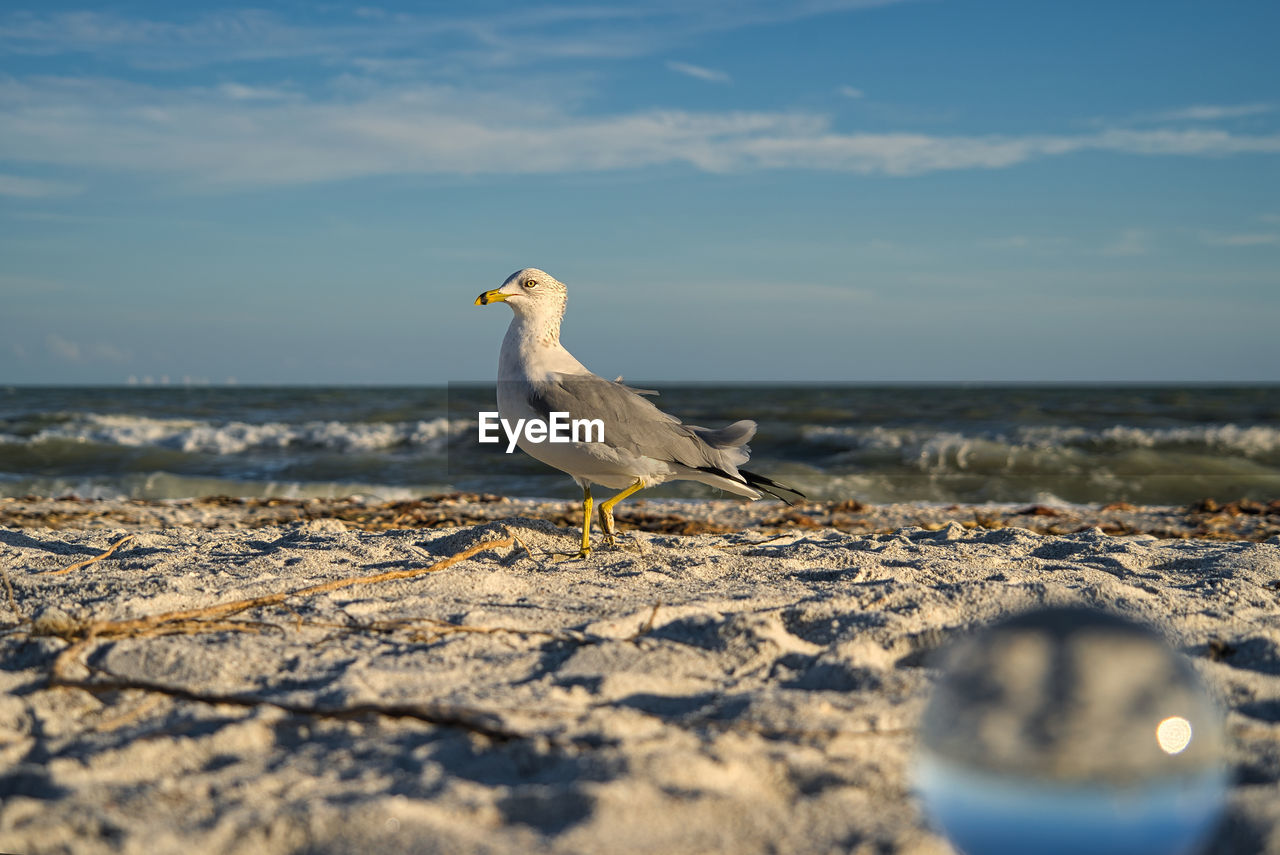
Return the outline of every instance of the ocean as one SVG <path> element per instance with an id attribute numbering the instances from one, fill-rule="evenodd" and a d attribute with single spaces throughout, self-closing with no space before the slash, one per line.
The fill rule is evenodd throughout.
<path id="1" fill-rule="evenodd" d="M 770 386 L 742 384 L 717 386 L 635 383 L 662 392 L 655 402 L 687 423 L 716 427 L 746 417 L 760 422 L 748 469 L 796 486 L 814 499 L 889 502 L 977 503 L 988 502 L 1183 504 L 1203 499 L 1280 498 L 1280 386 Z M 77 496 L 85 498 L 180 498 L 211 495 L 304 497 L 361 495 L 388 500 L 460 491 L 527 497 L 580 498 L 571 479 L 517 452 L 476 454 L 477 411 L 494 407 L 492 387 L 445 388 L 201 387 L 48 388 L 0 387 L 0 496 Z M 646 495 L 694 498 L 724 495 L 707 487 L 683 482 L 658 487 Z"/>

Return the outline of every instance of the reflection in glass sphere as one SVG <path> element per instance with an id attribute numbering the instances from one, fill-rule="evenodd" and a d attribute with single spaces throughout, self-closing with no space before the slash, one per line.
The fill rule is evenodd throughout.
<path id="1" fill-rule="evenodd" d="M 930 816 L 960 850 L 970 855 L 1016 853 L 1120 855 L 1186 855 L 1198 851 L 1223 808 L 1227 787 L 1222 716 L 1189 663 L 1169 649 L 1155 633 L 1126 619 L 1082 608 L 1052 608 L 1031 612 L 993 625 L 953 647 L 943 661 L 943 673 L 924 715 L 915 770 L 916 787 Z"/>

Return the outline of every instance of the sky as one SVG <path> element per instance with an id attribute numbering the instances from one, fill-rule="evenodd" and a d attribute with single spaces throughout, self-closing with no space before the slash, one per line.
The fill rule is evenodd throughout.
<path id="1" fill-rule="evenodd" d="M 967 0 L 808 0 L 333 5 L 295 2 L 266 6 L 155 2 L 41 3 L 0 9 L 0 384 L 429 384 L 492 379 L 510 309 L 472 303 L 520 267 L 542 267 L 570 289 L 562 342 L 597 373 L 635 381 L 1002 382 L 1280 382 L 1280 5 L 1271 0 L 1035 3 Z"/>

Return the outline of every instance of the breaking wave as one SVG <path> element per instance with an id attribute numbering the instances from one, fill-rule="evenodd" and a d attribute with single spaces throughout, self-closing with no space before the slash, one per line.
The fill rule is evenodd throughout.
<path id="1" fill-rule="evenodd" d="M 61 442 L 137 448 L 158 448 L 189 454 L 233 455 L 262 450 L 307 449 L 343 452 L 372 452 L 395 449 L 417 449 L 443 454 L 450 432 L 450 421 L 443 417 L 421 421 L 383 422 L 311 421 L 295 424 L 277 422 L 258 424 L 236 421 L 223 422 L 89 413 L 68 415 L 27 435 L 0 433 L 0 443 L 34 445 Z M 453 433 L 464 426 L 455 422 Z"/>
<path id="2" fill-rule="evenodd" d="M 1155 428 L 1118 425 L 1100 429 L 1074 426 L 1020 426 L 1010 429 L 967 433 L 944 429 L 809 425 L 800 428 L 800 437 L 807 443 L 837 452 L 893 453 L 903 461 L 927 470 L 949 462 L 963 469 L 972 460 L 1003 454 L 1007 461 L 1019 453 L 1058 451 L 1092 455 L 1143 449 L 1233 456 L 1266 463 L 1280 463 L 1280 427 L 1219 424 Z"/>

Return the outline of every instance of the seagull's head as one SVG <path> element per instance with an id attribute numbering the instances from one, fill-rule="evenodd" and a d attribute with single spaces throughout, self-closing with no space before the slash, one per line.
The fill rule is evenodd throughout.
<path id="1" fill-rule="evenodd" d="M 541 319 L 553 321 L 557 324 L 563 315 L 567 299 L 567 291 L 565 285 L 545 272 L 535 268 L 525 268 L 514 273 L 506 279 L 501 287 L 484 292 L 476 298 L 475 305 L 483 306 L 495 302 L 505 302 L 509 304 L 517 316 L 526 320 Z"/>

